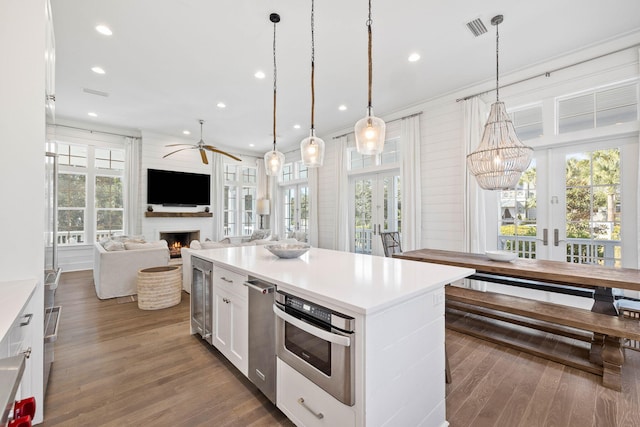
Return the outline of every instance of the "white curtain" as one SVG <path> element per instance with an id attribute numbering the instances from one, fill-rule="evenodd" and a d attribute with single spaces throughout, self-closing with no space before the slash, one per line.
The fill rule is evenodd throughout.
<path id="1" fill-rule="evenodd" d="M 419 249 L 422 245 L 421 240 L 421 182 L 420 165 L 421 159 L 420 114 L 401 120 L 401 136 L 400 140 L 402 156 L 400 172 L 402 205 L 402 240 L 401 245 L 403 251 Z"/>
<path id="2" fill-rule="evenodd" d="M 311 246 L 318 247 L 319 231 L 319 219 L 318 210 L 319 200 L 318 193 L 319 191 L 318 168 L 308 168 L 308 182 L 310 197 L 310 203 L 309 222 L 310 226 L 309 233 L 309 242 Z"/>
<path id="3" fill-rule="evenodd" d="M 476 96 L 465 101 L 464 106 L 464 158 L 462 159 L 464 167 L 465 198 L 464 205 L 464 231 L 463 239 L 465 252 L 484 253 L 487 248 L 486 215 L 485 195 L 474 177 L 468 170 L 466 156 L 476 149 L 480 141 L 486 119 L 487 105 Z"/>
<path id="4" fill-rule="evenodd" d="M 211 159 L 212 177 L 212 188 L 211 211 L 213 214 L 212 223 L 213 221 L 213 235 L 211 236 L 213 241 L 220 241 L 224 236 L 224 163 L 222 155 L 218 153 L 212 153 Z M 201 240 L 205 240 L 206 236 L 201 236 Z"/>
<path id="5" fill-rule="evenodd" d="M 142 224 L 141 209 L 142 201 L 140 198 L 140 178 L 141 156 L 141 138 L 133 137 L 125 137 L 125 164 L 123 188 L 124 222 L 124 233 L 130 235 L 135 235 L 140 233 Z M 146 237 L 151 239 L 151 236 Z"/>
<path id="6" fill-rule="evenodd" d="M 348 208 L 349 200 L 347 164 L 346 160 L 347 156 L 347 136 L 343 136 L 336 139 L 336 172 L 337 178 L 336 201 L 335 233 L 334 240 L 334 249 L 342 251 L 350 251 L 349 236 L 349 217 Z"/>

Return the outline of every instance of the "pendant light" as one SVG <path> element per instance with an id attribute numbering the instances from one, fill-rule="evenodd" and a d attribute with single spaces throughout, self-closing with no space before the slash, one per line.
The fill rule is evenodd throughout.
<path id="1" fill-rule="evenodd" d="M 273 64 L 274 68 L 273 75 L 273 149 L 265 154 L 264 157 L 266 173 L 269 176 L 278 176 L 281 174 L 285 159 L 284 154 L 276 150 L 276 112 L 277 78 L 276 53 L 276 24 L 281 21 L 278 13 L 272 13 L 269 18 L 273 25 Z"/>
<path id="2" fill-rule="evenodd" d="M 300 145 L 302 161 L 306 167 L 310 168 L 322 166 L 323 162 L 325 145 L 324 141 L 320 138 L 316 137 L 315 132 L 314 114 L 315 108 L 315 87 L 314 83 L 315 65 L 315 50 L 314 27 L 314 0 L 312 0 L 311 5 L 311 117 L 310 136 L 302 140 Z"/>
<path id="3" fill-rule="evenodd" d="M 496 28 L 496 102 L 492 104 L 489 116 L 485 126 L 481 141 L 476 150 L 467 156 L 467 163 L 469 170 L 475 177 L 481 188 L 489 190 L 499 190 L 512 189 L 516 187 L 523 172 L 529 167 L 533 154 L 533 149 L 523 144 L 517 136 L 513 124 L 506 111 L 504 103 L 499 101 L 499 38 L 498 25 L 503 22 L 503 15 L 497 15 L 490 21 Z"/>
<path id="4" fill-rule="evenodd" d="M 386 126 L 383 120 L 374 116 L 372 106 L 372 29 L 371 6 L 371 0 L 368 3 L 369 6 L 368 19 L 366 23 L 368 32 L 368 104 L 366 116 L 355 124 L 354 130 L 356 140 L 357 152 L 361 154 L 371 155 L 380 153 L 383 151 L 385 139 L 385 130 Z"/>

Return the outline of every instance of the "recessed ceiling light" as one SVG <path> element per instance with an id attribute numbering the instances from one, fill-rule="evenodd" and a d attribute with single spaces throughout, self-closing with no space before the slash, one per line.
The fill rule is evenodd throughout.
<path id="1" fill-rule="evenodd" d="M 250 142 L 249 147 L 255 147 L 255 144 L 251 143 Z"/>
<path id="2" fill-rule="evenodd" d="M 300 129 L 301 126 L 298 124 L 296 124 L 292 127 L 294 127 L 294 129 Z"/>
<path id="3" fill-rule="evenodd" d="M 343 111 L 347 110 L 347 106 L 345 105 L 341 105 L 337 108 L 341 111 Z"/>
<path id="4" fill-rule="evenodd" d="M 257 79 L 264 79 L 266 77 L 265 73 L 261 71 L 257 71 L 254 75 Z"/>
<path id="5" fill-rule="evenodd" d="M 91 68 L 92 71 L 97 74 L 105 74 L 105 70 L 103 68 L 96 66 Z"/>
<path id="6" fill-rule="evenodd" d="M 222 102 L 219 102 L 217 105 L 217 107 L 223 109 L 221 108 L 226 108 L 226 104 Z"/>
<path id="7" fill-rule="evenodd" d="M 192 133 L 188 130 L 184 130 L 183 133 L 185 135 L 189 135 Z"/>
<path id="8" fill-rule="evenodd" d="M 95 112 L 90 112 L 87 114 L 91 117 L 95 117 L 94 118 L 98 116 Z"/>
<path id="9" fill-rule="evenodd" d="M 105 25 L 98 25 L 95 27 L 96 31 L 97 31 L 102 34 L 107 36 L 111 36 L 112 34 L 112 30 L 108 27 Z"/>
<path id="10" fill-rule="evenodd" d="M 408 57 L 408 61 L 411 62 L 415 62 L 419 60 L 420 59 L 420 55 L 417 53 L 413 53 Z"/>

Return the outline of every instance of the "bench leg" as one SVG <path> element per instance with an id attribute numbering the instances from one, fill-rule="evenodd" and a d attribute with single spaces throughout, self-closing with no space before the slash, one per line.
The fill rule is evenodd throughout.
<path id="1" fill-rule="evenodd" d="M 622 389 L 621 382 L 621 369 L 624 362 L 624 357 L 621 346 L 621 339 L 617 337 L 605 336 L 602 351 L 603 373 L 603 386 L 619 391 Z"/>
<path id="2" fill-rule="evenodd" d="M 589 360 L 593 363 L 602 366 L 603 363 L 602 358 L 602 351 L 604 343 L 605 336 L 597 333 L 593 333 L 592 341 L 589 356 Z"/>

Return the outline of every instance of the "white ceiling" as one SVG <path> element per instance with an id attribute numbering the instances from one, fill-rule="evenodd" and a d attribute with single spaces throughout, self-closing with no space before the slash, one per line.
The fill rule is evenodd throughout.
<path id="1" fill-rule="evenodd" d="M 272 145 L 272 58 L 273 26 L 268 15 L 275 11 L 282 16 L 277 28 L 278 104 L 277 124 L 278 146 L 283 152 L 296 146 L 308 135 L 310 122 L 310 0 L 52 0 L 56 44 L 56 117 L 165 134 L 177 139 L 199 140 L 198 118 L 205 119 L 204 142 L 240 153 L 264 154 Z M 373 104 L 376 115 L 383 116 L 403 108 L 455 90 L 495 78 L 495 29 L 489 24 L 493 15 L 504 14 L 504 21 L 500 28 L 501 75 L 640 30 L 640 0 L 482 0 L 373 0 Z M 367 100 L 367 44 L 366 33 L 367 1 L 346 0 L 317 0 L 315 4 L 316 84 L 316 130 L 319 136 L 351 127 L 365 112 Z M 475 39 L 464 24 L 479 17 L 490 31 Z M 93 29 L 99 24 L 106 24 L 114 31 L 111 37 L 102 36 Z M 421 54 L 420 62 L 410 63 L 406 60 L 412 51 Z M 108 98 L 83 92 L 84 88 L 109 93 Z M 101 66 L 107 73 L 101 76 L 90 71 L 93 66 Z M 260 81 L 253 76 L 260 69 L 268 76 Z M 225 102 L 227 109 L 216 108 L 217 102 Z M 86 115 L 91 111 L 99 115 L 94 120 Z M 347 105 L 347 111 L 337 111 L 340 104 Z M 186 138 L 182 133 L 186 128 L 193 133 Z"/>

